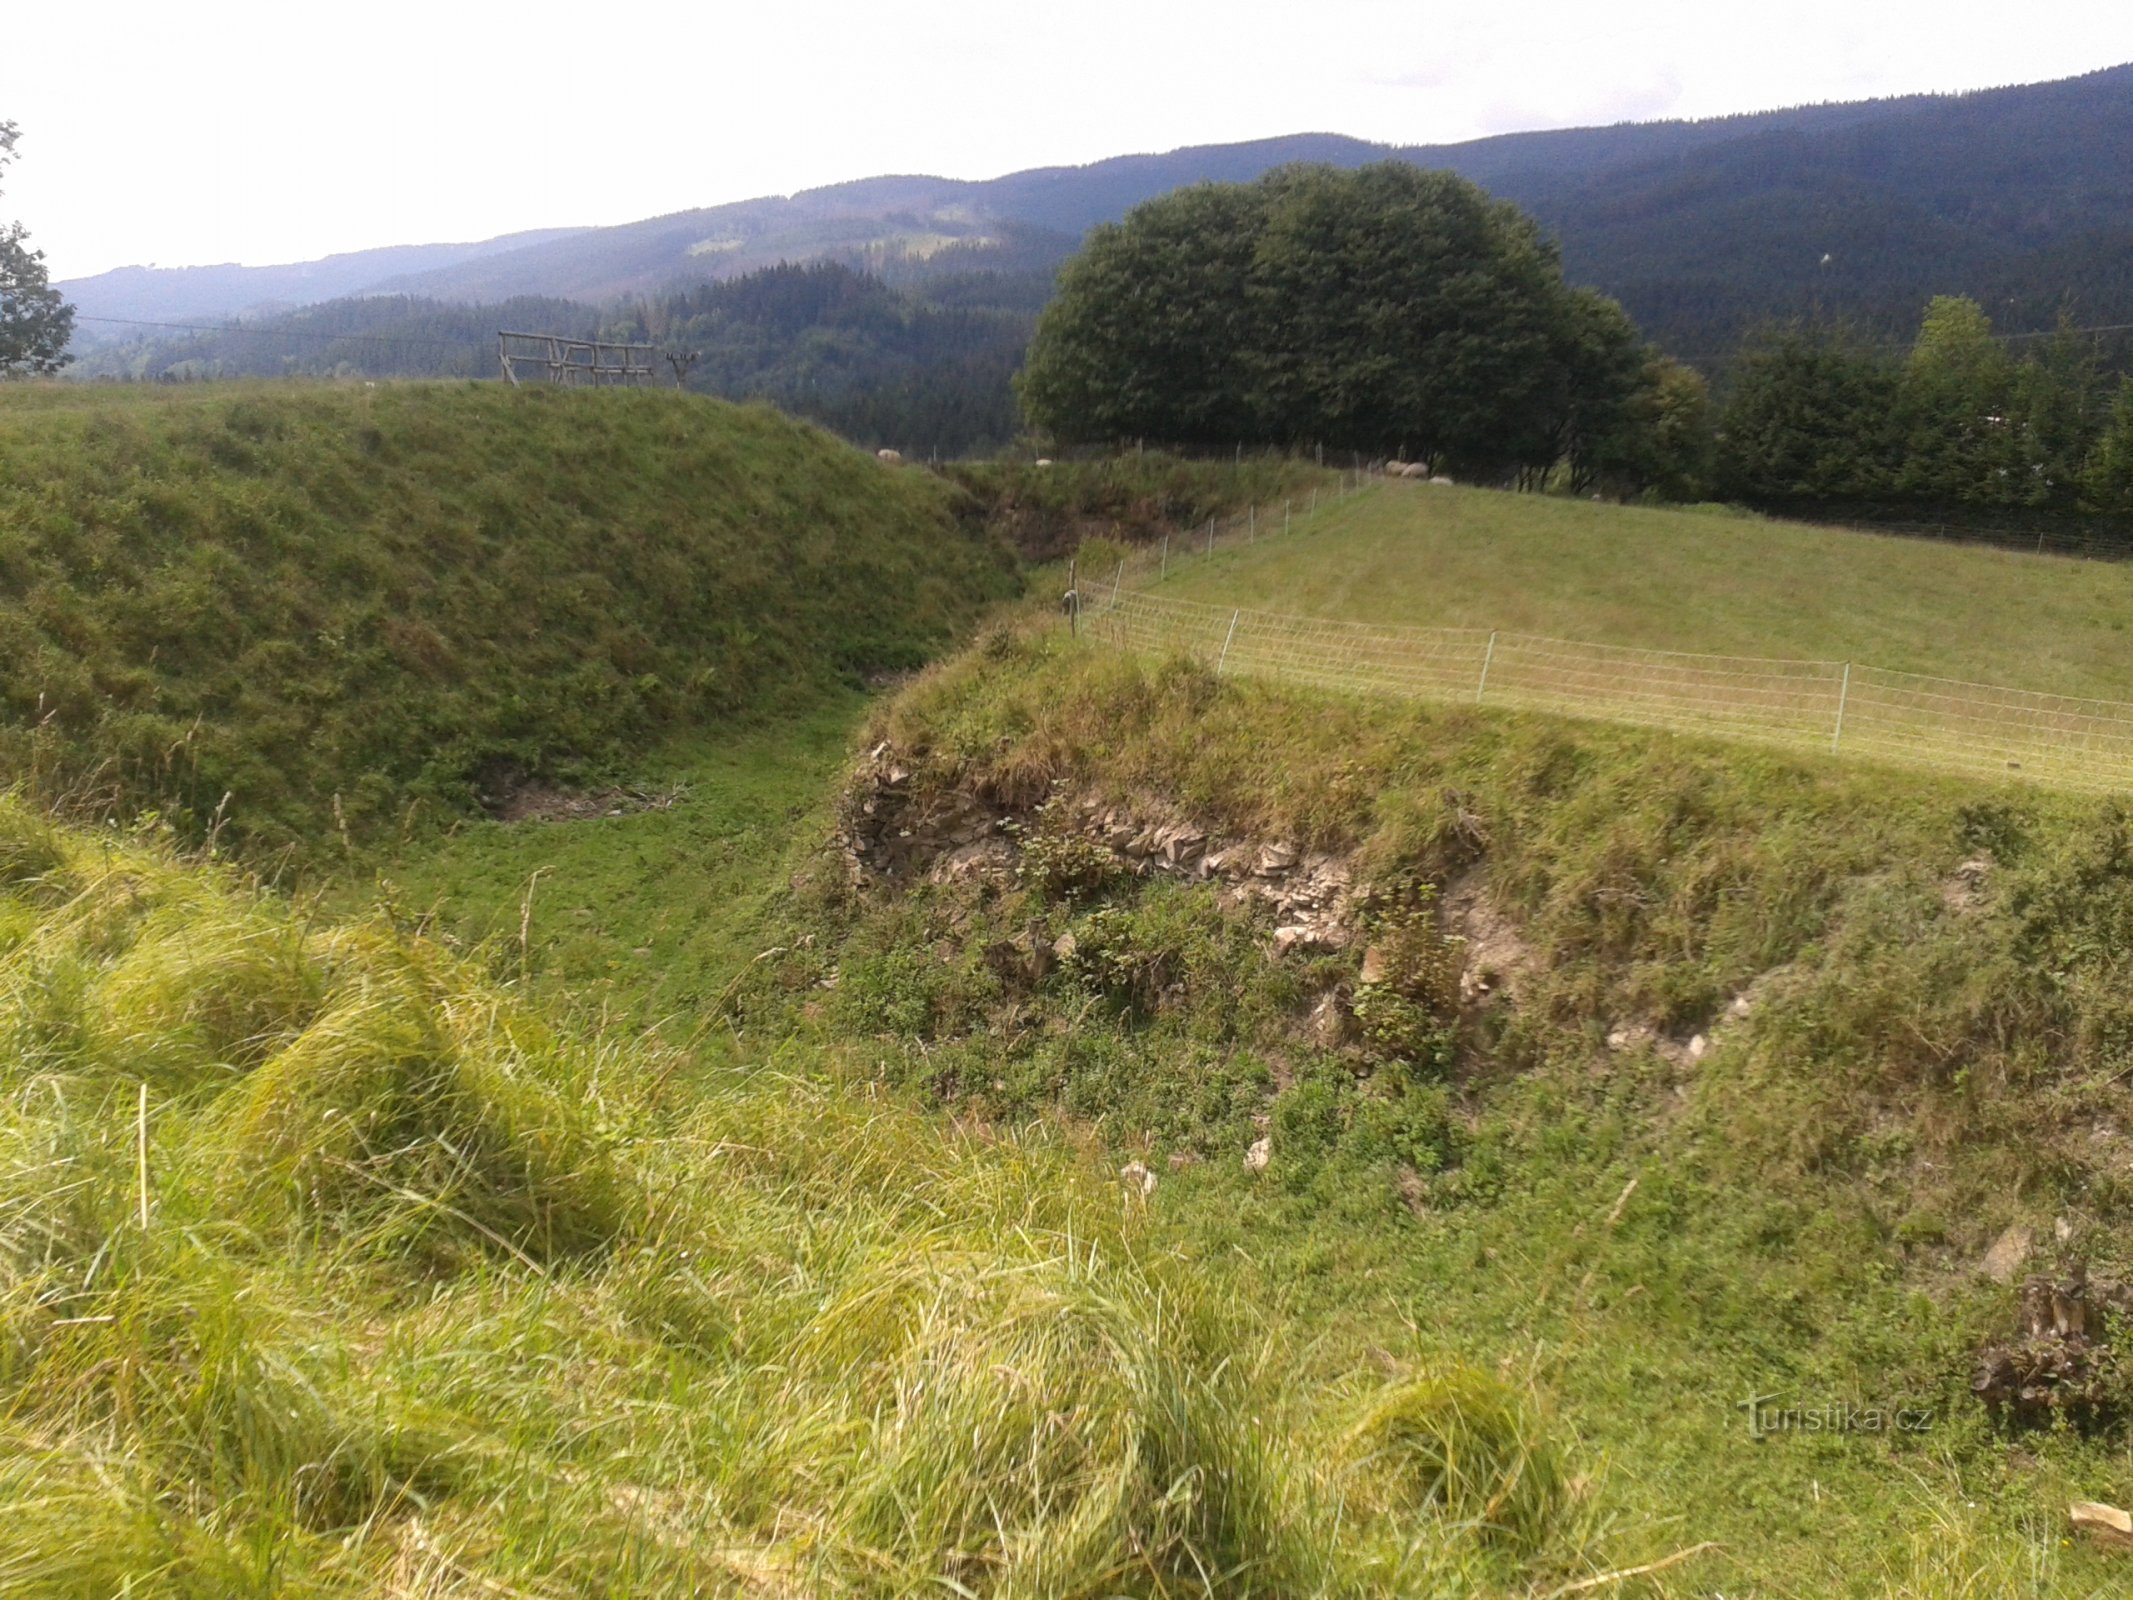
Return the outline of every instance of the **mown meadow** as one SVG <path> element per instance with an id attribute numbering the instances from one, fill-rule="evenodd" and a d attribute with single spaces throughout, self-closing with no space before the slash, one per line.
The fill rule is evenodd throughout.
<path id="1" fill-rule="evenodd" d="M 1861 663 L 1894 670 L 2081 697 L 2133 700 L 2133 564 L 2046 556 L 1756 517 L 1720 507 L 1620 506 L 1566 498 L 1410 482 L 1387 482 L 1314 518 L 1307 537 L 1223 546 L 1205 561 L 1181 543 L 1160 593 L 1222 605 L 1391 625 L 1493 629 L 1655 650 Z"/>

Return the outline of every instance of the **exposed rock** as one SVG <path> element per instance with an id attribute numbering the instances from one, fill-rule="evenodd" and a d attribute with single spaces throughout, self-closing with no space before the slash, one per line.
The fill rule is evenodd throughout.
<path id="1" fill-rule="evenodd" d="M 1178 866 L 1196 859 L 1203 853 L 1207 838 L 1204 833 L 1184 823 L 1174 823 L 1156 830 L 1156 842 L 1166 864 Z"/>
<path id="2" fill-rule="evenodd" d="M 2018 1290 L 2018 1335 L 2009 1342 L 1984 1346 L 1978 1353 L 1970 1387 L 1997 1420 L 2019 1426 L 2044 1426 L 2058 1416 L 2077 1428 L 2091 1429 L 2122 1421 L 2128 1397 L 2114 1351 L 2105 1340 L 2105 1312 L 2133 1313 L 2133 1285 L 2088 1278 L 2084 1267 L 2077 1265 L 2067 1278 L 2031 1277 Z"/>
<path id="3" fill-rule="evenodd" d="M 1389 969 L 1389 958 L 1381 945 L 1371 945 L 1364 950 L 1358 981 L 1366 985 L 1376 985 L 1385 982 Z"/>
<path id="4" fill-rule="evenodd" d="M 1328 991 L 1315 1005 L 1310 1016 L 1309 1024 L 1311 1040 L 1322 1049 L 1334 1050 L 1349 1042 L 1354 1032 L 1352 1014 L 1337 991 Z"/>
<path id="5" fill-rule="evenodd" d="M 1686 1056 L 1690 1062 L 1700 1062 L 1709 1049 L 1709 1041 L 1704 1034 L 1698 1033 L 1691 1038 L 1686 1047 Z"/>
<path id="6" fill-rule="evenodd" d="M 1261 845 L 1253 871 L 1259 877 L 1268 878 L 1281 875 L 1295 866 L 1298 859 L 1298 852 L 1292 847 L 1279 843 Z"/>
<path id="7" fill-rule="evenodd" d="M 1514 1001 L 1522 980 L 1538 969 L 1537 959 L 1515 924 L 1487 894 L 1485 873 L 1478 867 L 1461 875 L 1442 892 L 1440 903 L 1445 929 L 1463 941 L 1464 947 L 1459 987 L 1462 1004 L 1475 1005 L 1499 994 Z"/>
<path id="8" fill-rule="evenodd" d="M 1991 1280 L 2003 1284 L 2011 1284 L 2029 1258 L 2032 1247 L 2032 1234 L 2028 1227 L 2018 1223 L 2009 1225 L 1986 1252 L 1980 1263 L 1980 1271 Z"/>
<path id="9" fill-rule="evenodd" d="M 1727 1017 L 1737 1020 L 1747 1018 L 1753 1012 L 1753 1002 L 1748 994 L 1744 993 L 1735 997 L 1728 1007 Z"/>
<path id="10" fill-rule="evenodd" d="M 1143 1163 L 1137 1160 L 1122 1167 L 1119 1174 L 1122 1182 L 1145 1198 L 1153 1193 L 1158 1183 L 1157 1175 Z"/>
<path id="11" fill-rule="evenodd" d="M 1245 1168 L 1249 1171 L 1255 1173 L 1263 1172 L 1269 1164 L 1271 1155 L 1271 1138 L 1263 1135 L 1251 1145 L 1243 1158 Z"/>
<path id="12" fill-rule="evenodd" d="M 2120 1551 L 2133 1551 L 2133 1515 L 2122 1509 L 2100 1502 L 2075 1502 L 2069 1506 L 2069 1520 L 2072 1528 L 2102 1547 Z"/>
<path id="13" fill-rule="evenodd" d="M 1072 931 L 1067 931 L 1060 934 L 1052 943 L 1052 953 L 1059 962 L 1071 961 L 1078 952 L 1078 941 Z"/>
<path id="14" fill-rule="evenodd" d="M 929 781 L 927 770 L 885 741 L 876 745 L 848 790 L 838 836 L 850 881 L 1010 882 L 1020 857 L 1020 838 L 1042 803 L 1050 822 L 1108 850 L 1126 874 L 1143 877 L 1165 875 L 1210 882 L 1225 909 L 1247 911 L 1271 927 L 1276 955 L 1335 953 L 1353 946 L 1361 920 L 1359 891 L 1347 860 L 1321 852 L 1307 856 L 1289 842 L 1225 839 L 1159 803 L 1131 803 L 1062 793 L 1013 794 L 982 787 L 973 793 Z M 1487 996 L 1527 966 L 1531 958 L 1508 920 L 1497 915 L 1481 894 L 1479 876 L 1473 874 L 1446 897 L 1445 916 L 1467 948 L 1460 991 L 1468 1001 Z M 1365 981 L 1382 981 L 1383 955 L 1368 963 Z M 1054 941 L 1053 959 L 1069 959 L 1073 948 Z"/>
<path id="15" fill-rule="evenodd" d="M 927 875 L 931 882 L 946 883 L 1003 876 L 1012 870 L 1013 852 L 1005 841 L 994 838 L 965 844 L 938 859 Z"/>
<path id="16" fill-rule="evenodd" d="M 998 940 L 985 949 L 983 958 L 988 968 L 1009 985 L 1026 988 L 1040 983 L 1051 971 L 1054 960 L 1053 948 L 1033 930 L 1022 938 Z"/>
<path id="17" fill-rule="evenodd" d="M 1611 1030 L 1605 1040 L 1610 1051 L 1623 1052 L 1653 1046 L 1657 1037 L 1655 1030 L 1644 1024 L 1623 1024 Z"/>
<path id="18" fill-rule="evenodd" d="M 1948 910 L 1958 915 L 1966 915 L 1975 912 L 1985 895 L 1988 880 L 1994 864 L 1988 856 L 1974 856 L 1958 865 L 1941 883 L 1941 897 Z"/>

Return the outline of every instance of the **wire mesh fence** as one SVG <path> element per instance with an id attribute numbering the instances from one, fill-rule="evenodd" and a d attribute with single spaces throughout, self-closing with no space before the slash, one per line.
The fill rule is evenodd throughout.
<path id="1" fill-rule="evenodd" d="M 1503 631 L 1382 626 L 1206 604 L 1153 593 L 1142 585 L 1184 559 L 1183 551 L 1150 548 L 1087 585 L 1080 596 L 1079 627 L 1091 638 L 1132 651 L 1196 656 L 1225 671 L 1315 687 L 1533 710 L 1744 739 L 1792 749 L 1834 751 L 1982 778 L 2017 778 L 2088 792 L 2133 791 L 2133 704 L 2059 696 L 1962 682 L 1841 662 L 1728 657 L 1565 641 Z M 1191 554 L 1202 555 L 1260 537 L 1294 519 L 1265 507 L 1194 533 Z"/>

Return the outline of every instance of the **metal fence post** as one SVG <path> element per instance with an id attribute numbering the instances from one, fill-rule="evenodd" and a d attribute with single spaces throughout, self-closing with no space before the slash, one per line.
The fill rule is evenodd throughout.
<path id="1" fill-rule="evenodd" d="M 1217 675 L 1220 675 L 1226 662 L 1226 657 L 1237 626 L 1238 619 L 1241 614 L 1241 608 L 1234 611 L 1216 667 Z"/>
<path id="2" fill-rule="evenodd" d="M 1206 553 L 1211 556 L 1213 548 L 1215 533 L 1215 519 L 1211 516 L 1207 525 L 1207 532 Z"/>
<path id="3" fill-rule="evenodd" d="M 1256 504 L 1248 506 L 1248 543 L 1253 542 L 1256 536 Z"/>
<path id="4" fill-rule="evenodd" d="M 1290 531 L 1293 503 L 1285 500 L 1284 511 L 1283 531 L 1285 535 Z"/>
<path id="5" fill-rule="evenodd" d="M 1067 601 L 1070 620 L 1070 636 L 1078 636 L 1078 615 L 1080 607 L 1077 578 L 1078 557 L 1071 557 L 1069 567 L 1069 587 L 1067 595 Z"/>
<path id="6" fill-rule="evenodd" d="M 1476 694 L 1476 704 L 1481 703 L 1493 658 L 1493 653 L 1497 639 L 1497 633 L 1493 630 L 1489 637 Z"/>
<path id="7" fill-rule="evenodd" d="M 1114 590 L 1112 600 L 1112 610 L 1116 610 L 1118 603 L 1120 590 L 1122 582 L 1125 563 L 1122 558 L 1118 565 L 1114 580 Z"/>
<path id="8" fill-rule="evenodd" d="M 1851 663 L 1845 662 L 1840 687 L 1840 696 L 1831 745 L 1832 754 L 1838 750 L 1846 711 Z"/>
<path id="9" fill-rule="evenodd" d="M 1161 579 L 1167 579 L 1167 565 L 1170 542 L 1170 534 L 1166 531 L 1163 541 L 1161 564 Z"/>

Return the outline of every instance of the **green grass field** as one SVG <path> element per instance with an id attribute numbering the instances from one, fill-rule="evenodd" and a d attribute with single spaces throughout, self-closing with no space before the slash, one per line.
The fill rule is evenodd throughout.
<path id="1" fill-rule="evenodd" d="M 2133 700 L 2133 566 L 1974 548 L 1690 509 L 1624 507 L 1477 489 L 1389 482 L 1300 524 L 1293 535 L 1195 557 L 1181 540 L 1160 593 L 1213 603 L 1379 624 L 1499 629 L 1580 641 L 1702 653 L 1839 661 L 2068 695 Z"/>
<path id="2" fill-rule="evenodd" d="M 96 774 L 137 717 L 196 716 L 273 803 L 212 862 L 173 853 L 201 819 L 69 827 L 0 794 L 0 1593 L 35 1597 L 892 1595 L 1710 1600 L 2096 1600 L 2125 1593 L 2125 1562 L 2065 1537 L 2070 1498 L 2133 1504 L 2125 1427 L 1998 1433 L 1966 1389 L 1972 1351 L 2014 1315 L 1978 1261 L 2008 1223 L 2124 1277 L 2133 1204 L 2133 842 L 2112 803 L 1538 714 L 1325 694 L 1092 647 L 1036 614 L 992 619 L 969 647 L 879 698 L 855 679 L 935 652 L 1016 581 L 939 481 L 878 464 L 769 414 L 621 396 L 252 388 L 160 393 L 0 392 L 0 565 L 0 654 L 67 690 L 67 723 L 35 733 L 14 682 L 0 786 Z M 1834 655 L 2080 693 L 2133 693 L 2110 648 L 2132 601 L 2120 570 L 1686 513 L 1386 484 L 1273 542 L 1175 563 L 1169 590 L 1233 604 L 1750 653 Z M 1132 875 L 1044 824 L 1053 792 L 1188 816 L 1212 833 L 1339 853 L 1377 893 L 1350 947 L 1278 954 L 1268 917 L 1203 882 Z M 830 841 L 854 752 L 887 742 L 920 799 L 972 794 L 1015 812 L 1023 870 L 984 880 L 854 881 Z M 1133 464 L 975 485 L 1050 535 L 1284 492 L 1311 475 Z M 1511 938 L 1498 997 L 1462 1010 L 1422 981 L 1448 949 L 1429 886 L 1461 884 Z M 1746 1436 L 1747 1394 L 1929 1408 L 1923 1435 Z M 542 752 L 570 820 L 481 820 L 462 756 Z M 780 667 L 827 651 L 831 668 L 669 699 L 700 665 L 737 672 L 739 627 Z M 387 624 L 414 614 L 467 669 L 445 672 Z M 368 772 L 379 797 L 344 833 L 326 800 Z M 296 896 L 261 887 L 289 840 L 314 864 Z M 1363 995 L 1368 944 L 1415 968 Z M 531 519 L 522 549 L 479 520 L 508 501 Z M 570 737 L 519 745 L 537 708 Z"/>

